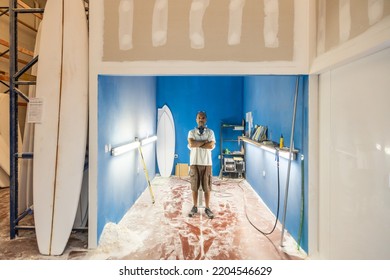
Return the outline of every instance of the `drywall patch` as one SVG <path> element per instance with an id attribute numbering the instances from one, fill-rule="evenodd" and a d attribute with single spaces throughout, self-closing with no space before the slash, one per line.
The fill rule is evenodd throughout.
<path id="1" fill-rule="evenodd" d="M 243 9 L 245 4 L 245 0 L 230 0 L 229 9 L 229 19 L 228 40 L 228 45 L 236 45 L 240 44 L 241 40 L 242 25 L 242 21 Z"/>
<path id="2" fill-rule="evenodd" d="M 122 50 L 127 50 L 132 49 L 133 45 L 133 40 L 132 36 L 133 30 L 133 18 L 134 4 L 133 0 L 121 0 L 119 4 L 118 10 L 119 16 L 119 25 L 118 29 L 119 37 L 119 49 Z"/>
<path id="3" fill-rule="evenodd" d="M 384 7 L 384 0 L 368 0 L 368 11 L 369 25 L 372 25 L 378 22 L 382 19 L 383 15 Z"/>
<path id="4" fill-rule="evenodd" d="M 242 8 L 241 31 L 231 32 L 230 42 L 235 44 L 229 44 L 230 1 L 208 1 L 208 5 L 200 5 L 205 8 L 202 20 L 198 21 L 198 27 L 203 33 L 201 39 L 194 37 L 198 47 L 203 44 L 203 48 L 196 49 L 191 46 L 190 35 L 190 13 L 193 0 L 168 0 L 166 7 L 164 1 L 126 0 L 125 3 L 131 3 L 132 13 L 120 20 L 127 20 L 129 24 L 120 24 L 119 7 L 122 0 L 101 0 L 104 4 L 104 14 L 101 18 L 103 25 L 103 55 L 102 60 L 106 62 L 183 61 L 235 61 L 239 62 L 284 61 L 294 61 L 294 27 L 296 22 L 295 17 L 295 6 L 301 1 L 279 1 L 279 12 L 278 35 L 279 47 L 275 48 L 265 47 L 263 32 L 264 28 L 264 2 L 257 0 L 246 0 Z M 167 26 L 165 30 L 165 12 L 167 12 Z M 238 0 L 236 5 L 240 6 L 245 1 Z M 123 36 L 119 31 L 121 25 Z M 154 30 L 153 35 L 153 24 L 156 24 Z M 156 9 L 159 15 L 154 14 Z"/>
<path id="5" fill-rule="evenodd" d="M 154 47 L 157 47 L 165 45 L 167 41 L 168 27 L 168 0 L 155 0 L 155 3 L 153 12 L 152 35 L 152 43 Z"/>
<path id="6" fill-rule="evenodd" d="M 198 49 L 203 49 L 205 44 L 203 26 L 203 18 L 206 10 L 209 5 L 209 0 L 193 0 L 191 6 L 189 18 L 189 25 L 190 27 L 189 36 L 191 44 L 191 48 Z"/>
<path id="7" fill-rule="evenodd" d="M 339 16 L 339 22 L 340 24 L 339 29 L 340 43 L 345 42 L 350 38 L 351 26 L 351 17 L 350 4 L 350 0 L 339 0 L 339 7 L 340 11 Z"/>
<path id="8" fill-rule="evenodd" d="M 264 0 L 264 33 L 263 31 L 265 47 L 270 48 L 278 48 L 279 46 L 279 40 L 278 36 L 279 30 L 279 1 L 277 0 Z"/>

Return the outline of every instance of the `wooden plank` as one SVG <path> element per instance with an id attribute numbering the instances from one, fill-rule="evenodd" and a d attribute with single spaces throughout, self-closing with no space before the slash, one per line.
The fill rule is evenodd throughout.
<path id="1" fill-rule="evenodd" d="M 16 21 L 22 25 L 36 32 L 37 32 L 37 29 L 34 27 L 30 25 L 19 19 Z M 8 11 L 7 13 L 4 14 L 8 16 L 9 16 L 9 15 Z"/>
<path id="2" fill-rule="evenodd" d="M 28 81 L 36 81 L 36 76 L 26 73 L 25 73 L 23 74 L 22 74 L 19 80 Z"/>
<path id="3" fill-rule="evenodd" d="M 26 65 L 28 62 L 28 61 L 18 58 L 18 62 Z M 9 59 L 9 55 L 5 54 L 0 57 L 4 58 Z"/>
<path id="4" fill-rule="evenodd" d="M 9 81 L 10 80 L 8 75 L 2 74 L 0 74 L 0 81 Z"/>
<path id="5" fill-rule="evenodd" d="M 28 55 L 32 57 L 34 56 L 34 52 L 22 47 L 17 47 L 18 51 L 24 54 Z M 9 48 L 10 46 L 9 42 L 4 40 L 0 38 L 0 45 L 2 45 Z"/>
<path id="6" fill-rule="evenodd" d="M 25 73 L 23 74 L 22 74 L 19 80 L 22 81 L 36 81 L 36 76 L 29 74 Z M 0 74 L 0 80 L 3 81 L 10 81 L 10 77 L 8 73 L 3 73 L 5 74 Z"/>

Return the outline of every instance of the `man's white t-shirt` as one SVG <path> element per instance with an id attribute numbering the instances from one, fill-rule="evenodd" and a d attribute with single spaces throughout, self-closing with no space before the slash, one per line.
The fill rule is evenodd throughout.
<path id="1" fill-rule="evenodd" d="M 199 147 L 192 147 L 194 148 L 189 147 L 191 151 L 190 154 L 190 165 L 198 165 L 211 166 L 212 164 L 212 160 L 211 153 L 212 149 L 207 149 Z M 213 130 L 206 128 L 205 129 L 202 135 L 200 133 L 198 128 L 193 128 L 195 129 L 190 130 L 188 134 L 188 138 L 190 139 L 194 139 L 198 141 L 208 140 L 209 141 L 214 141 L 215 143 L 215 136 Z"/>

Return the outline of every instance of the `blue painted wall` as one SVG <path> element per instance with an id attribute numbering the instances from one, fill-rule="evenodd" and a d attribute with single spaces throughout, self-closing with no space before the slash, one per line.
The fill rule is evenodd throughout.
<path id="1" fill-rule="evenodd" d="M 290 141 L 295 89 L 297 76 L 250 76 L 244 78 L 243 103 L 243 113 L 251 111 L 253 115 L 254 124 L 264 125 L 268 126 L 268 138 L 278 143 L 281 133 L 284 137 L 285 146 L 289 146 Z M 307 171 L 302 177 L 302 170 L 307 170 L 307 161 L 301 161 L 301 154 L 307 159 L 307 150 L 308 136 L 307 132 L 308 122 L 307 118 L 308 98 L 308 77 L 303 75 L 300 79 L 296 116 L 294 140 L 294 147 L 300 151 L 296 160 L 291 165 L 286 222 L 286 228 L 297 242 L 298 241 L 301 221 L 301 203 L 302 181 L 304 185 L 304 220 L 300 246 L 307 252 L 308 248 L 307 234 L 308 230 L 307 222 L 308 218 L 307 213 Z M 246 176 L 247 180 L 265 202 L 272 212 L 276 215 L 278 207 L 278 191 L 277 166 L 274 154 L 249 144 L 245 144 L 246 150 L 247 171 Z M 288 159 L 280 158 L 279 172 L 280 176 L 280 207 L 279 219 L 282 221 L 288 165 Z"/>
<path id="2" fill-rule="evenodd" d="M 218 176 L 220 169 L 220 162 L 218 158 L 220 151 L 219 134 L 221 122 L 240 124 L 243 116 L 243 102 L 242 98 L 243 88 L 243 77 L 227 76 L 170 76 L 168 77 L 157 77 L 157 105 L 159 109 L 164 105 L 168 106 L 172 112 L 175 123 L 176 135 L 176 153 L 178 156 L 174 163 L 189 163 L 189 151 L 187 145 L 187 141 L 188 131 L 196 126 L 196 115 L 198 111 L 206 111 L 208 116 L 207 126 L 215 132 L 216 140 L 216 146 L 212 153 L 213 167 L 213 175 Z M 173 175 L 175 171 L 173 168 Z"/>
<path id="3" fill-rule="evenodd" d="M 133 141 L 137 136 L 141 139 L 156 134 L 156 78 L 151 77 L 98 76 L 98 83 L 98 199 L 98 241 L 106 223 L 111 222 L 118 223 L 148 185 L 144 173 L 138 150 L 134 150 L 125 154 L 115 157 L 105 150 L 106 145 L 115 146 Z M 149 175 L 152 180 L 155 175 L 155 144 L 150 144 L 142 148 Z"/>

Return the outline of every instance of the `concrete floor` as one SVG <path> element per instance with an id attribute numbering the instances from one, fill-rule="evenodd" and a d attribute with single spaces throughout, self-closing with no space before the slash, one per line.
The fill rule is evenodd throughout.
<path id="1" fill-rule="evenodd" d="M 18 260 L 25 259 L 89 259 L 166 260 L 276 260 L 305 259 L 305 254 L 297 249 L 296 245 L 288 233 L 285 234 L 284 248 L 280 249 L 281 225 L 277 224 L 273 234 L 265 235 L 259 231 L 268 232 L 273 228 L 275 219 L 246 181 L 239 179 L 214 179 L 210 206 L 215 215 L 215 219 L 209 220 L 201 207 L 199 214 L 192 218 L 187 216 L 192 206 L 191 195 L 188 178 L 171 177 L 167 178 L 156 177 L 152 183 L 153 190 L 156 202 L 152 204 L 148 189 L 143 193 L 133 206 L 118 224 L 109 223 L 105 227 L 101 236 L 98 249 L 87 250 L 87 232 L 76 231 L 72 233 L 64 254 L 60 256 L 44 256 L 39 254 L 33 229 L 19 231 L 19 236 L 13 240 L 9 240 L 9 189 L 0 189 L 0 205 L 1 209 L 0 232 L 0 259 Z M 33 225 L 33 215 L 22 220 L 21 225 Z"/>
<path id="2" fill-rule="evenodd" d="M 68 242 L 67 248 L 62 256 L 55 257 L 40 255 L 37 244 L 34 230 L 19 230 L 19 232 L 15 239 L 10 240 L 9 213 L 9 188 L 0 188 L 0 260 L 25 260 L 48 259 L 72 259 L 77 258 L 79 254 L 85 255 L 85 251 L 87 247 L 88 233 L 79 231 L 72 233 Z M 33 227 L 34 223 L 33 215 L 27 215 L 19 224 L 20 226 Z"/>

